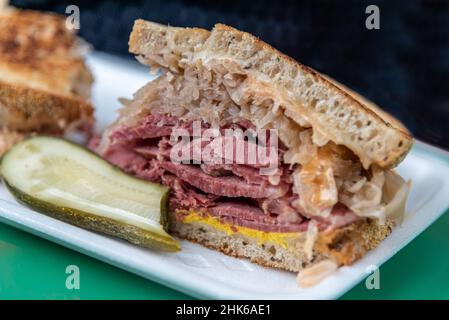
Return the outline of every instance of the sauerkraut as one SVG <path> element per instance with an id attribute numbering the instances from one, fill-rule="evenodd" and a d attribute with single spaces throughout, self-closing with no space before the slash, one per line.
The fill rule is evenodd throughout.
<path id="1" fill-rule="evenodd" d="M 296 112 L 285 110 L 273 89 L 259 82 L 255 86 L 254 81 L 237 66 L 229 61 L 219 61 L 209 60 L 206 67 L 203 63 L 183 65 L 183 73 L 179 71 L 175 57 L 172 64 L 170 59 L 151 57 L 156 65 L 162 66 L 168 69 L 164 74 L 138 91 L 132 101 L 124 101 L 125 107 L 119 125 L 131 125 L 136 123 L 150 112 L 155 113 L 169 113 L 183 120 L 194 120 L 201 119 L 216 127 L 239 118 L 249 120 L 258 128 L 274 129 L 278 130 L 279 139 L 287 149 L 283 156 L 283 162 L 295 168 L 292 179 L 294 183 L 293 191 L 300 196 L 292 205 L 306 215 L 327 217 L 336 203 L 341 202 L 359 216 L 379 218 L 382 223 L 388 217 L 400 219 L 410 185 L 392 171 L 386 171 L 373 166 L 368 169 L 364 169 L 359 159 L 346 147 L 334 144 L 324 132 L 311 127 L 308 120 Z"/>

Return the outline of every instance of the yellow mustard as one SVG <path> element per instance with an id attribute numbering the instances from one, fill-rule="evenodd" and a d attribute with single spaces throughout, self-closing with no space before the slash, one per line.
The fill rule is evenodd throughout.
<path id="1" fill-rule="evenodd" d="M 298 236 L 298 232 L 292 233 L 266 232 L 245 227 L 241 226 L 232 226 L 229 224 L 221 222 L 219 219 L 213 216 L 203 216 L 194 211 L 191 211 L 181 219 L 185 223 L 199 222 L 210 226 L 218 230 L 226 232 L 228 234 L 239 233 L 247 237 L 257 240 L 258 244 L 271 243 L 277 244 L 286 249 L 289 245 L 289 240 L 294 237 Z"/>

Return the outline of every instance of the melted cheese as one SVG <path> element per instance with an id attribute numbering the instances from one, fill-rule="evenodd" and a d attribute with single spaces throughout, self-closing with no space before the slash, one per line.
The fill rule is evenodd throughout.
<path id="1" fill-rule="evenodd" d="M 205 224 L 218 230 L 223 231 L 230 235 L 237 233 L 241 234 L 249 238 L 256 240 L 259 245 L 266 243 L 274 243 L 286 249 L 289 247 L 290 240 L 297 237 L 302 233 L 296 232 L 285 233 L 277 232 L 266 232 L 241 226 L 237 226 L 221 222 L 219 219 L 213 216 L 203 216 L 194 211 L 190 211 L 186 216 L 182 217 L 182 222 L 187 224 L 195 222 Z"/>

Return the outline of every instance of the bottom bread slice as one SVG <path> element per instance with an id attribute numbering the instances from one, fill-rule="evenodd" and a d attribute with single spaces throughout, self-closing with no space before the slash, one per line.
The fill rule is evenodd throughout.
<path id="1" fill-rule="evenodd" d="M 339 229 L 319 233 L 313 247 L 312 256 L 308 256 L 305 246 L 306 238 L 306 233 L 279 234 L 274 236 L 268 236 L 261 240 L 260 236 L 249 236 L 242 228 L 231 226 L 221 222 L 217 219 L 212 225 L 209 219 L 184 222 L 181 215 L 171 212 L 170 217 L 170 231 L 178 237 L 200 244 L 206 247 L 220 251 L 225 254 L 240 258 L 247 258 L 252 262 L 264 266 L 296 272 L 325 259 L 331 259 L 339 265 L 349 265 L 362 257 L 368 251 L 374 248 L 386 237 L 391 233 L 394 224 L 391 220 L 381 226 L 376 220 L 366 219 Z M 274 241 L 277 237 L 283 237 L 281 243 Z"/>

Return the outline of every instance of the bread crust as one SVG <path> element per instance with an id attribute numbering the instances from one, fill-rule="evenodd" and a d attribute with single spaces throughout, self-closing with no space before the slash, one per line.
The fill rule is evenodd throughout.
<path id="1" fill-rule="evenodd" d="M 63 132 L 65 128 L 74 122 L 81 121 L 88 123 L 93 123 L 93 108 L 91 104 L 78 97 L 69 97 L 17 85 L 6 83 L 0 80 L 0 126 L 7 127 L 8 129 L 23 132 L 39 131 L 44 130 L 48 132 Z"/>
<path id="2" fill-rule="evenodd" d="M 90 98 L 90 86 L 93 81 L 92 75 L 84 63 L 83 54 L 87 46 L 76 36 L 74 31 L 66 27 L 65 17 L 51 13 L 45 13 L 29 10 L 19 10 L 11 8 L 0 12 L 0 60 L 0 77 L 2 81 L 25 86 L 57 94 L 69 96 L 78 96 L 86 99 Z"/>
<path id="3" fill-rule="evenodd" d="M 275 243 L 269 242 L 260 243 L 256 240 L 238 232 L 230 234 L 224 231 L 219 230 L 208 224 L 199 221 L 184 223 L 174 211 L 170 213 L 169 227 L 170 231 L 179 237 L 219 251 L 225 254 L 239 258 L 246 258 L 253 262 L 263 266 L 297 272 L 313 264 L 326 259 L 331 259 L 339 265 L 350 265 L 364 256 L 366 252 L 373 249 L 385 238 L 390 234 L 394 226 L 393 221 L 388 221 L 382 226 L 375 220 L 364 219 L 341 228 L 320 232 L 314 245 L 312 258 L 308 259 L 307 254 L 303 247 L 306 237 L 306 233 L 298 232 L 291 244 L 286 248 Z"/>
<path id="4" fill-rule="evenodd" d="M 164 26 L 137 19 L 130 37 L 129 46 L 130 52 L 143 57 L 152 64 L 158 64 L 175 72 L 182 69 L 186 65 L 193 65 L 199 61 L 204 64 L 215 59 L 232 61 L 241 67 L 242 72 L 254 79 L 254 87 L 261 83 L 270 86 L 276 94 L 273 98 L 281 102 L 283 108 L 306 119 L 313 128 L 325 134 L 329 140 L 347 147 L 359 156 L 365 168 L 375 164 L 383 168 L 395 167 L 405 156 L 412 146 L 413 138 L 406 128 L 396 119 L 382 110 L 376 105 L 331 79 L 283 54 L 259 39 L 247 33 L 222 24 L 217 24 L 212 32 L 196 28 L 179 28 Z M 173 67 L 173 59 L 177 59 L 177 66 Z M 171 61 L 163 61 L 168 55 Z M 297 124 L 302 123 L 292 118 Z M 154 56 L 159 57 L 155 62 Z"/>

